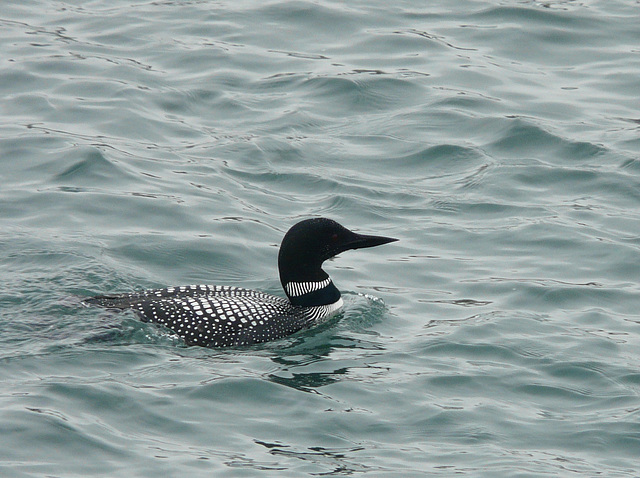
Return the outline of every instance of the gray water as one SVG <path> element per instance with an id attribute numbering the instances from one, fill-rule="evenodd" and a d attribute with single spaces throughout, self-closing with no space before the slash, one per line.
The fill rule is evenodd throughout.
<path id="1" fill-rule="evenodd" d="M 640 32 L 637 1 L 282 2 L 147 2 L 98 0 L 90 2 L 31 1 L 0 4 L 0 474 L 4 477 L 311 476 L 640 476 L 640 99 Z M 222 350 L 187 347 L 169 331 L 127 315 L 80 307 L 80 299 L 91 295 L 197 283 L 237 285 L 282 295 L 276 268 L 278 247 L 285 231 L 299 219 L 327 216 L 356 231 L 398 237 L 399 242 L 378 248 L 348 252 L 324 265 L 346 300 L 343 312 L 327 324 L 266 345 Z"/>

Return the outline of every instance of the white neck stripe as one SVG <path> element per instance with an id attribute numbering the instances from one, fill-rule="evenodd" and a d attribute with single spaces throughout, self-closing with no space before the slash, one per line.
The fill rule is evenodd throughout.
<path id="1" fill-rule="evenodd" d="M 285 288 L 288 295 L 292 297 L 296 297 L 301 296 L 314 291 L 319 290 L 326 287 L 331 283 L 331 279 L 329 278 L 318 282 L 290 282 L 286 284 Z"/>

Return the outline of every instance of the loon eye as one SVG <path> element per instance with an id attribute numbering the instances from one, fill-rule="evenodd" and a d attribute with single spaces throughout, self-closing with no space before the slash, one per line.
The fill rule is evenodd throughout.
<path id="1" fill-rule="evenodd" d="M 331 240 L 334 242 L 336 242 L 338 238 L 338 234 L 336 233 L 335 233 L 331 236 Z"/>

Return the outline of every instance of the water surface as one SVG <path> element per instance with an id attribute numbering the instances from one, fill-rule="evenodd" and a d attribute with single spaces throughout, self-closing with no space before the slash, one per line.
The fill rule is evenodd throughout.
<path id="1" fill-rule="evenodd" d="M 0 212 L 0 438 L 1 476 L 348 476 L 638 476 L 640 440 L 640 102 L 640 32 L 635 1 L 380 2 L 131 2 L 57 2 L 37 0 L 0 5 Z M 279 241 L 293 222 L 324 215 L 361 232 L 399 237 L 398 244 L 346 253 L 325 265 L 346 300 L 343 312 L 327 324 L 280 341 L 249 348 L 222 350 L 187 347 L 169 332 L 129 315 L 79 307 L 79 299 L 93 294 L 197 283 L 230 284 L 282 295 L 276 269 Z"/>

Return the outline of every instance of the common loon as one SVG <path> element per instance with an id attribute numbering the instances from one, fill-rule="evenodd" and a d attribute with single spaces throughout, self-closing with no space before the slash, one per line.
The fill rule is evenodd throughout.
<path id="1" fill-rule="evenodd" d="M 288 299 L 252 290 L 229 286 L 198 285 L 175 287 L 143 291 L 138 293 L 97 296 L 83 300 L 86 305 L 96 305 L 111 309 L 133 309 L 143 321 L 157 323 L 169 328 L 190 345 L 221 347 L 256 344 L 284 337 L 319 323 L 333 314 L 344 305 L 340 293 L 328 275 L 321 267 L 324 261 L 347 250 L 372 247 L 396 241 L 395 238 L 358 234 L 327 218 L 315 218 L 302 221 L 291 227 L 284 237 L 279 251 L 278 262 L 280 280 Z"/>

